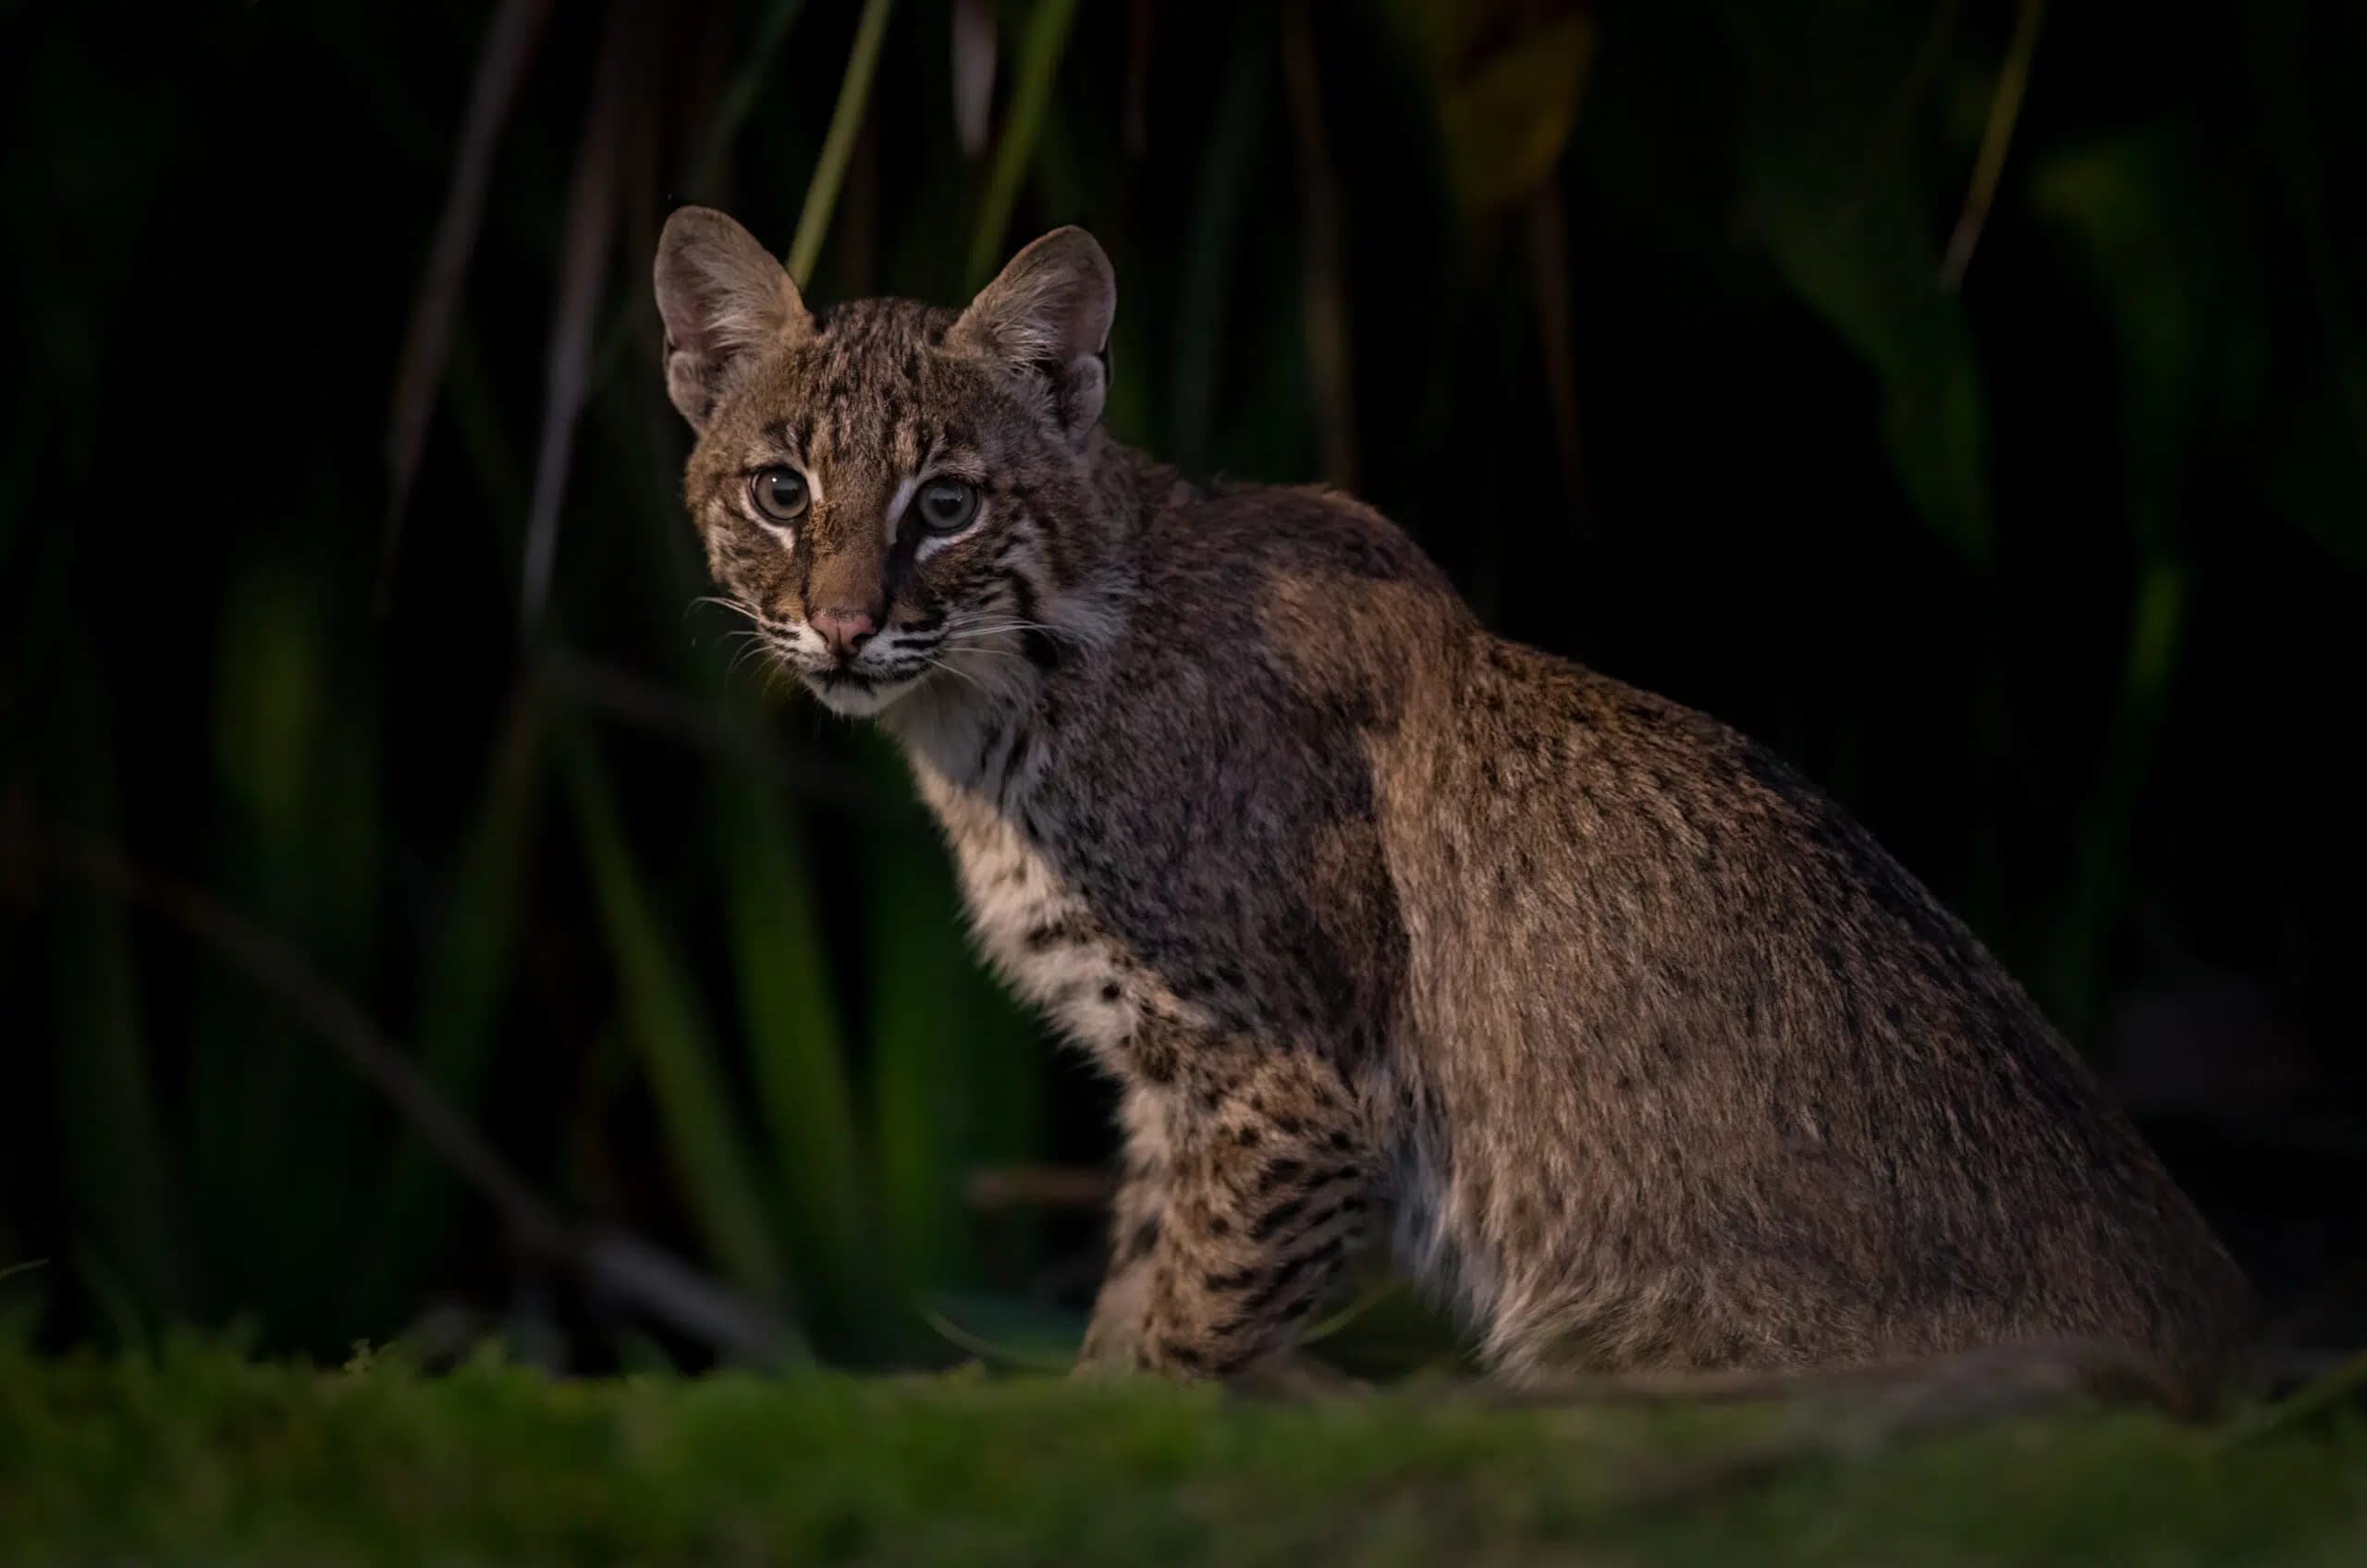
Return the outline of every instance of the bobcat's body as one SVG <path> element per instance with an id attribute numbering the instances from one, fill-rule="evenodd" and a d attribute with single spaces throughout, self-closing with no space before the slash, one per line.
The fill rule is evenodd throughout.
<path id="1" fill-rule="evenodd" d="M 676 217 L 659 269 L 676 400 L 703 430 L 687 486 L 720 580 L 828 703 L 874 716 L 901 740 L 953 847 L 981 943 L 1000 969 L 1122 1084 L 1127 1169 L 1088 1360 L 1221 1374 L 1281 1351 L 1353 1246 L 1385 1232 L 1406 1267 L 1458 1305 L 1506 1375 L 1859 1366 L 1994 1344 L 2090 1340 L 2138 1359 L 2180 1399 L 2203 1403 L 2226 1375 L 2243 1332 L 2243 1285 L 2201 1219 L 2060 1040 L 1978 943 L 1846 817 L 1770 756 L 1710 719 L 1488 634 L 1404 535 L 1352 500 L 1306 489 L 1202 493 L 1098 431 L 1107 263 L 1073 230 L 1034 246 L 963 316 L 892 301 L 846 307 L 817 324 L 736 225 L 695 211 Z M 745 493 L 788 467 L 808 509 L 775 527 Z M 974 520 L 940 536 L 914 520 L 915 484 L 951 518 L 966 490 Z"/>

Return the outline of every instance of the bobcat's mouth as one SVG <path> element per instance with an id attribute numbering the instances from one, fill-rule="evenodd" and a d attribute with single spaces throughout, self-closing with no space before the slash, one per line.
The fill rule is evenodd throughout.
<path id="1" fill-rule="evenodd" d="M 792 622 L 761 622 L 760 633 L 774 660 L 799 680 L 825 706 L 846 717 L 865 717 L 877 715 L 924 682 L 939 661 L 934 656 L 942 638 L 919 634 L 910 628 L 895 628 L 847 656 L 832 654 L 811 627 Z"/>
<path id="2" fill-rule="evenodd" d="M 849 717 L 871 717 L 882 711 L 919 683 L 920 674 L 880 675 L 848 666 L 833 666 L 824 668 L 802 668 L 799 673 L 810 691 L 830 710 Z"/>

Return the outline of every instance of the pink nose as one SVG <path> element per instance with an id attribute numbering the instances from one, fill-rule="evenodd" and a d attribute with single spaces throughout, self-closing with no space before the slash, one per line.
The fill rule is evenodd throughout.
<path id="1" fill-rule="evenodd" d="M 820 633 L 834 654 L 842 658 L 850 656 L 876 630 L 875 619 L 870 614 L 849 609 L 830 608 L 816 611 L 811 618 L 811 624 Z"/>

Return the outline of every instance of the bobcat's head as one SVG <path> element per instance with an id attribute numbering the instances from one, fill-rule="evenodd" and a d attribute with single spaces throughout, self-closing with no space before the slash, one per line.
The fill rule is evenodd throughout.
<path id="1" fill-rule="evenodd" d="M 1108 519 L 1093 474 L 1115 280 L 1102 249 L 1082 229 L 1061 228 L 1030 244 L 961 312 L 901 300 L 857 300 L 812 315 L 785 269 L 735 221 L 709 208 L 680 209 L 665 227 L 654 269 L 669 397 L 698 434 L 684 490 L 717 582 L 768 645 L 829 706 L 844 715 L 876 715 L 930 680 L 1006 685 L 1014 661 L 1050 659 L 1084 606 L 1072 601 L 1092 570 Z"/>

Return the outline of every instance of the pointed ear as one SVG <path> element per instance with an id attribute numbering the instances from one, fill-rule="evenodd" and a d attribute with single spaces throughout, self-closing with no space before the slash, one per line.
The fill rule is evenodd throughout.
<path id="1" fill-rule="evenodd" d="M 781 264 L 738 223 L 714 209 L 688 205 L 673 213 L 662 230 L 653 274 L 656 300 L 665 329 L 665 366 L 669 398 L 695 430 L 703 426 L 730 374 L 743 359 L 809 337 L 815 326 L 796 287 Z"/>
<path id="2" fill-rule="evenodd" d="M 1115 276 L 1102 249 L 1086 231 L 1071 226 L 1052 231 L 1025 247 L 975 299 L 949 333 L 949 343 L 1044 374 L 1050 380 L 1055 415 L 1071 436 L 1081 436 L 1098 422 L 1107 390 L 1106 348 L 1115 305 Z"/>

